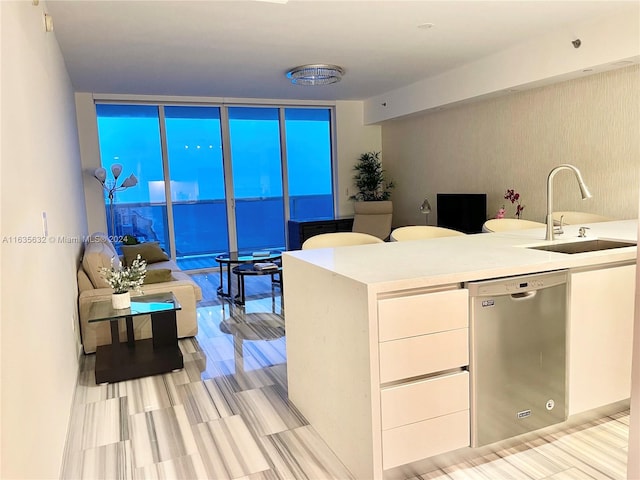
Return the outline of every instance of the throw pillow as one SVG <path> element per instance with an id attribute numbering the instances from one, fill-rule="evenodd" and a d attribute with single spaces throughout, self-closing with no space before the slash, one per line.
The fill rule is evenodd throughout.
<path id="1" fill-rule="evenodd" d="M 122 243 L 125 245 L 136 245 L 140 243 L 137 239 L 137 238 L 127 234 L 128 235 L 124 235 L 122 239 Z"/>
<path id="2" fill-rule="evenodd" d="M 169 269 L 153 269 L 151 270 L 147 270 L 146 275 L 144 280 L 144 284 L 149 284 L 167 282 L 173 280 L 172 275 L 172 271 Z"/>
<path id="3" fill-rule="evenodd" d="M 121 247 L 126 265 L 130 266 L 137 257 L 138 254 L 149 264 L 170 260 L 168 256 L 160 247 L 158 242 L 146 242 L 136 245 L 122 245 Z"/>
<path id="4" fill-rule="evenodd" d="M 100 267 L 110 268 L 112 265 L 116 269 L 120 267 L 120 259 L 113 252 L 109 243 L 98 241 L 89 241 L 86 246 L 82 261 L 83 269 L 89 278 L 95 288 L 110 288 L 109 284 L 100 274 Z"/>

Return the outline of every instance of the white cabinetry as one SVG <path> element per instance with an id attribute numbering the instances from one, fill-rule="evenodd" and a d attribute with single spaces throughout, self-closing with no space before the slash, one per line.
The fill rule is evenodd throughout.
<path id="1" fill-rule="evenodd" d="M 388 469 L 470 445 L 469 386 L 469 378 L 467 370 L 456 373 L 439 376 L 382 390 L 382 428 L 383 468 Z"/>
<path id="2" fill-rule="evenodd" d="M 285 255 L 285 285 L 287 312 L 287 348 L 289 397 L 318 433 L 357 479 L 382 479 L 384 470 L 466 446 L 470 443 L 468 354 L 468 293 L 458 283 L 442 286 L 373 292 L 361 283 Z"/>
<path id="3" fill-rule="evenodd" d="M 628 396 L 631 335 L 631 316 L 634 294 L 633 268 L 622 262 L 635 262 L 636 252 L 626 248 L 572 255 L 521 248 L 540 241 L 535 228 L 530 233 L 514 235 L 471 235 L 416 242 L 401 242 L 289 252 L 283 253 L 283 275 L 286 310 L 288 396 L 318 434 L 357 479 L 380 479 L 404 474 L 402 465 L 469 445 L 468 292 L 460 287 L 464 282 L 564 269 L 571 269 L 569 382 L 570 414 L 605 405 Z M 598 234 L 618 239 L 635 240 L 637 222 L 624 221 L 598 223 Z M 611 267 L 592 272 L 583 267 Z"/>
<path id="4" fill-rule="evenodd" d="M 469 408 L 469 374 L 461 368 L 468 366 L 468 290 L 459 289 L 378 300 L 378 306 L 382 449 L 383 469 L 391 468 L 469 445 L 470 439 Z"/>
<path id="5" fill-rule="evenodd" d="M 570 272 L 569 327 L 569 416 L 629 398 L 630 392 L 635 280 L 635 264 L 583 271 L 575 270 Z"/>

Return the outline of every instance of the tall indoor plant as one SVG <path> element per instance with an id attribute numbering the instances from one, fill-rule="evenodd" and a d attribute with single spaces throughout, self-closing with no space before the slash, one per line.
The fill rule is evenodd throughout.
<path id="1" fill-rule="evenodd" d="M 391 190 L 394 186 L 393 182 L 386 180 L 385 173 L 380 160 L 380 152 L 366 152 L 361 155 L 354 167 L 356 173 L 353 178 L 358 192 L 350 198 L 357 201 L 354 204 L 354 214 L 353 232 L 368 233 L 384 240 L 388 237 L 391 231 L 393 206 L 391 200 Z"/>
<path id="2" fill-rule="evenodd" d="M 391 190 L 394 186 L 393 182 L 385 179 L 385 171 L 382 166 L 379 156 L 381 152 L 366 152 L 361 155 L 354 167 L 356 173 L 354 176 L 355 185 L 358 189 L 358 193 L 352 196 L 351 199 L 362 201 L 385 201 L 390 199 L 391 194 Z"/>

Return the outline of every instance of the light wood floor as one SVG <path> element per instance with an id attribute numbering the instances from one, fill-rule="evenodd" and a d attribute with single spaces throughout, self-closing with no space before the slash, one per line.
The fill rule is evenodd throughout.
<path id="1" fill-rule="evenodd" d="M 353 478 L 287 397 L 285 323 L 279 288 L 273 297 L 267 278 L 249 278 L 246 285 L 248 300 L 244 308 L 215 296 L 219 280 L 217 273 L 194 275 L 206 297 L 198 311 L 199 335 L 179 342 L 186 364 L 182 371 L 107 385 L 96 385 L 94 379 L 94 355 L 84 356 L 81 362 L 61 477 L 65 479 L 318 479 L 323 480 Z M 463 462 L 408 474 L 405 479 L 554 479 L 625 479 L 629 412 L 622 412 L 540 436 L 529 436 L 519 444 L 487 453 Z"/>

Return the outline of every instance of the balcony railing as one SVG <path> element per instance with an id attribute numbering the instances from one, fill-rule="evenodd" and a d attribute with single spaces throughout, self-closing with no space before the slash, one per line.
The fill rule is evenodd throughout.
<path id="1" fill-rule="evenodd" d="M 177 260 L 191 257 L 212 256 L 229 250 L 226 203 L 223 199 L 190 202 L 173 202 L 173 212 L 176 252 Z M 286 229 L 282 204 L 282 197 L 269 197 L 265 198 L 249 198 L 236 200 L 236 229 L 238 233 L 238 243 L 241 250 L 276 249 L 284 249 L 286 244 L 285 235 Z M 163 249 L 168 252 L 170 243 L 165 204 L 139 203 L 114 203 L 115 225 L 115 232 L 108 233 L 117 236 L 131 235 L 141 241 L 158 241 Z M 333 213 L 333 201 L 331 195 L 308 195 L 302 196 L 290 197 L 290 218 L 297 219 L 331 217 Z"/>

